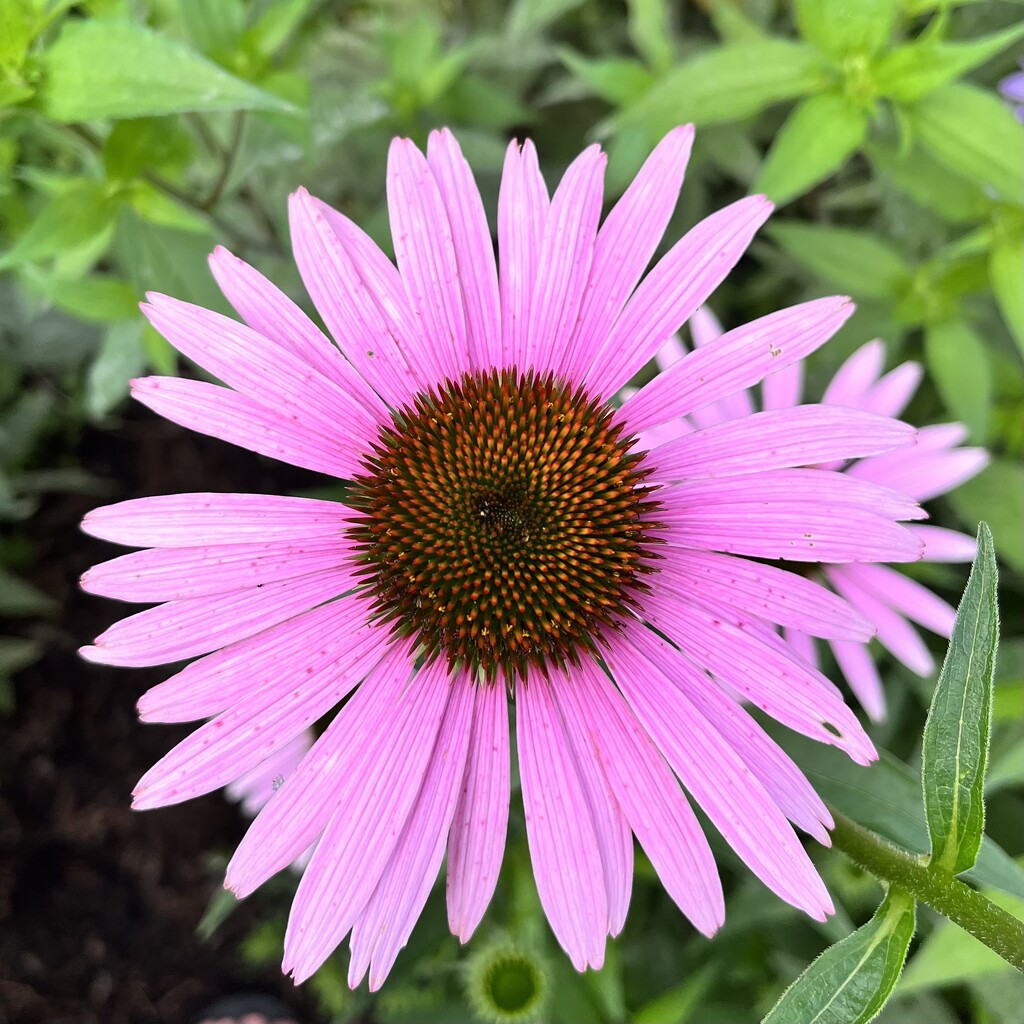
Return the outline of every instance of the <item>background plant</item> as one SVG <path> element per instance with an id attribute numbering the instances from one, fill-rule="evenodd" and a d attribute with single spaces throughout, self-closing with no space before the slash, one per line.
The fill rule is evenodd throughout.
<path id="1" fill-rule="evenodd" d="M 99 488 L 79 467 L 82 438 L 119 429 L 129 377 L 151 370 L 192 372 L 139 317 L 136 303 L 150 287 L 225 310 L 204 262 L 215 243 L 225 244 L 304 302 L 288 252 L 285 197 L 302 183 L 387 241 L 382 182 L 387 142 L 397 132 L 420 140 L 439 123 L 455 127 L 493 212 L 504 145 L 511 134 L 534 136 L 551 177 L 585 143 L 599 138 L 608 148 L 610 193 L 622 188 L 663 130 L 685 120 L 698 124 L 697 144 L 671 237 L 706 213 L 749 191 L 766 191 L 780 209 L 736 277 L 712 299 L 723 321 L 735 324 L 808 297 L 842 289 L 859 302 L 857 315 L 811 363 L 811 394 L 864 339 L 885 337 L 890 360 L 921 359 L 928 375 L 907 417 L 919 424 L 960 418 L 995 455 L 989 469 L 932 508 L 936 523 L 970 528 L 987 519 L 1003 566 L 999 595 L 1005 632 L 990 694 L 993 728 L 986 780 L 989 834 L 965 876 L 1011 914 L 1024 913 L 1023 834 L 1024 645 L 1019 635 L 1024 568 L 1024 130 L 992 88 L 1022 50 L 1024 6 L 1011 2 L 938 3 L 927 0 L 707 0 L 703 2 L 542 0 L 338 4 L 316 0 L 0 0 L 0 521 L 0 612 L 14 621 L 0 640 L 0 696 L 10 705 L 5 679 L 32 659 L 47 640 L 52 603 L 28 581 L 35 555 L 23 524 L 57 492 Z M 737 871 L 724 844 L 714 850 L 726 877 L 729 921 L 713 943 L 694 937 L 661 897 L 641 856 L 629 923 L 602 973 L 578 977 L 549 948 L 527 864 L 524 835 L 514 829 L 501 888 L 479 947 L 502 942 L 537 954 L 551 1021 L 729 1021 L 764 1016 L 814 956 L 861 925 L 894 937 L 910 961 L 883 1020 L 1015 1022 L 1024 990 L 1006 961 L 920 905 L 912 945 L 909 904 L 891 889 L 875 918 L 881 892 L 871 875 L 835 852 L 819 855 L 839 912 L 823 927 L 803 920 Z M 847 764 L 827 749 L 787 737 L 787 745 L 833 807 L 855 823 L 915 854 L 927 854 L 933 815 L 922 808 L 919 784 L 925 719 L 935 685 L 882 661 L 892 712 L 873 738 L 890 752 L 868 771 Z M 446 933 L 441 903 L 429 908 L 383 995 L 348 994 L 343 963 L 331 962 L 312 983 L 335 1019 L 464 1020 L 468 954 Z M 244 953 L 257 961 L 278 957 L 283 917 L 273 913 L 245 940 Z M 954 600 L 965 583 L 961 567 L 931 565 L 915 571 Z M 208 925 L 231 906 L 216 903 Z"/>

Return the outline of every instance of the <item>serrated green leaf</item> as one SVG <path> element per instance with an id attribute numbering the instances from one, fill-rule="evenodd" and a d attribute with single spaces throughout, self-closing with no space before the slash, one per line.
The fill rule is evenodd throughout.
<path id="1" fill-rule="evenodd" d="M 762 41 L 713 48 L 700 53 L 681 64 L 657 81 L 638 103 L 622 112 L 615 120 L 622 124 L 643 124 L 653 136 L 659 136 L 678 124 L 688 122 L 704 125 L 728 122 L 747 117 L 773 104 L 817 91 L 823 82 L 819 56 L 812 47 L 782 39 L 766 39 Z"/>
<path id="2" fill-rule="evenodd" d="M 786 253 L 818 275 L 821 279 L 850 292 L 854 298 L 896 298 L 905 291 L 911 276 L 911 269 L 898 252 L 876 235 L 861 230 L 788 222 L 775 222 L 765 229 Z"/>
<path id="3" fill-rule="evenodd" d="M 1020 528 L 1024 520 L 1024 468 L 1019 463 L 1003 458 L 993 458 L 989 465 L 979 474 L 950 493 L 949 499 L 962 519 L 969 522 L 987 521 L 994 537 L 1001 560 L 1017 571 L 1024 572 L 1024 531 Z"/>
<path id="4" fill-rule="evenodd" d="M 978 550 L 960 606 L 925 726 L 922 759 L 922 778 L 926 815 L 931 839 L 932 863 L 956 875 L 974 866 L 984 831 L 984 781 L 990 741 L 993 685 L 998 636 L 997 571 L 991 530 L 982 522 L 978 534 Z"/>
<path id="5" fill-rule="evenodd" d="M 866 1024 L 878 1014 L 896 986 L 915 930 L 915 903 L 912 897 L 891 887 L 872 919 L 852 934 L 823 952 L 793 984 L 764 1019 L 763 1024 Z"/>
<path id="6" fill-rule="evenodd" d="M 255 109 L 292 112 L 293 106 L 233 76 L 195 52 L 161 34 L 128 21 L 100 19 L 68 21 L 56 42 L 40 58 L 45 78 L 38 94 L 45 113 L 54 120 L 68 122 L 106 118 L 128 118 L 181 112 Z"/>
<path id="7" fill-rule="evenodd" d="M 840 168 L 864 140 L 868 125 L 867 111 L 837 93 L 826 93 L 804 100 L 795 107 L 777 135 L 751 191 L 764 193 L 777 204 L 783 204 L 800 195 Z"/>
<path id="8" fill-rule="evenodd" d="M 1024 23 L 991 35 L 968 41 L 948 43 L 929 38 L 897 47 L 882 57 L 874 67 L 874 82 L 880 94 L 898 102 L 912 102 L 979 66 L 1024 36 Z"/>
<path id="9" fill-rule="evenodd" d="M 1004 320 L 1022 355 L 1024 355 L 1024 236 L 1018 236 L 1000 240 L 992 249 L 989 262 L 991 285 Z"/>
<path id="10" fill-rule="evenodd" d="M 906 110 L 907 121 L 920 140 L 940 160 L 952 169 L 1006 200 L 1019 206 L 1024 200 L 1024 127 L 1002 101 L 991 93 L 966 84 L 950 84 L 937 89 Z"/>
<path id="11" fill-rule="evenodd" d="M 983 444 L 988 435 L 993 389 L 992 374 L 985 343 L 967 321 L 960 317 L 955 317 L 938 324 L 927 325 L 925 336 L 925 354 L 928 370 L 947 408 L 956 419 L 967 425 L 971 438 L 975 443 Z"/>
<path id="12" fill-rule="evenodd" d="M 92 419 L 99 419 L 106 415 L 128 396 L 129 380 L 141 373 L 146 364 L 146 357 L 142 345 L 142 324 L 140 318 L 127 322 L 115 324 L 109 330 L 96 358 L 90 367 L 86 378 L 85 401 L 86 412 Z"/>
<path id="13" fill-rule="evenodd" d="M 614 58 L 592 59 L 584 57 L 563 47 L 559 52 L 559 56 L 568 69 L 596 95 L 614 105 L 627 105 L 636 101 L 651 88 L 653 79 L 649 71 L 637 61 L 629 58 Z"/>
<path id="14" fill-rule="evenodd" d="M 898 11 L 898 0 L 797 0 L 795 7 L 797 26 L 801 36 L 833 58 L 875 53 L 882 49 L 890 38 Z"/>
<path id="15" fill-rule="evenodd" d="M 86 243 L 100 234 L 110 226 L 116 213 L 119 200 L 104 183 L 84 179 L 76 182 L 49 200 L 29 227 L 9 251 L 0 258 L 0 271 L 28 262 L 47 259 L 64 251 Z"/>

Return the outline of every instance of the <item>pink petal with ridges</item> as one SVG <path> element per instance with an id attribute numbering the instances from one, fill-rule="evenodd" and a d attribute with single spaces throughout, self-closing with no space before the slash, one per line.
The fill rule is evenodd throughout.
<path id="1" fill-rule="evenodd" d="M 640 623 L 630 623 L 621 637 L 614 638 L 611 645 L 614 651 L 624 644 L 641 652 L 650 661 L 659 666 L 666 678 L 692 702 L 739 755 L 786 816 L 799 827 L 825 845 L 832 843 L 827 831 L 834 823 L 825 805 L 797 765 L 743 708 L 714 681 L 683 654 Z"/>
<path id="2" fill-rule="evenodd" d="M 467 675 L 454 681 L 421 789 L 394 851 L 372 896 L 353 926 L 348 980 L 351 988 L 356 988 L 369 967 L 371 992 L 379 989 L 408 939 L 428 897 L 443 860 L 446 840 L 462 784 L 477 685 Z"/>
<path id="3" fill-rule="evenodd" d="M 632 649 L 628 654 L 620 647 L 606 656 L 611 672 L 640 723 L 650 735 L 682 783 L 744 863 L 777 895 L 819 921 L 835 911 L 827 892 L 786 817 L 738 754 L 713 726 L 657 666 Z"/>
<path id="4" fill-rule="evenodd" d="M 975 558 L 977 548 L 976 539 L 966 534 L 946 528 L 922 525 L 916 525 L 910 528 L 924 545 L 923 559 L 934 562 L 970 562 Z"/>
<path id="5" fill-rule="evenodd" d="M 549 205 L 548 192 L 538 165 L 536 150 L 530 140 L 526 140 L 521 149 L 513 139 L 507 148 L 498 201 L 499 286 L 501 302 L 502 346 L 502 366 L 526 369 L 526 355 L 529 343 L 528 332 L 530 304 L 540 260 L 541 241 Z"/>
<path id="6" fill-rule="evenodd" d="M 482 200 L 471 170 L 453 134 L 446 128 L 431 133 L 428 142 L 427 159 L 438 185 L 451 227 L 454 250 L 463 292 L 470 353 L 473 366 L 479 369 L 500 366 L 502 362 L 500 304 L 494 247 Z"/>
<path id="7" fill-rule="evenodd" d="M 570 339 L 575 330 L 590 273 L 602 204 L 605 156 L 595 144 L 587 148 L 569 165 L 553 196 L 545 220 L 533 293 L 530 299 L 526 336 L 525 358 L 528 365 L 543 372 L 557 368 L 571 348 Z"/>
<path id="8" fill-rule="evenodd" d="M 644 598 L 643 616 L 659 629 L 690 658 L 778 721 L 812 738 L 839 747 L 858 763 L 867 764 L 876 758 L 874 747 L 855 717 L 824 677 L 758 637 L 697 605 L 687 604 L 656 590 Z"/>
<path id="9" fill-rule="evenodd" d="M 196 730 L 167 754 L 143 776 L 133 791 L 135 810 L 175 804 L 217 789 L 246 773 L 341 702 L 382 659 L 388 638 L 382 628 L 346 638 L 346 645 L 307 651 L 304 657 L 290 664 L 278 663 L 278 677 L 262 686 L 253 678 L 250 695 Z M 347 615 L 352 626 L 362 613 L 361 602 L 350 601 L 346 609 L 339 609 L 339 617 Z"/>
<path id="10" fill-rule="evenodd" d="M 578 971 L 603 966 L 608 919 L 608 906 L 598 842 L 568 740 L 546 679 L 538 678 L 516 688 L 516 730 L 528 845 L 539 897 L 554 935 Z"/>
<path id="11" fill-rule="evenodd" d="M 674 209 L 683 180 L 693 141 L 693 126 L 687 125 L 672 129 L 655 148 L 623 195 L 608 214 L 597 235 L 589 278 L 575 331 L 556 368 L 571 380 L 582 378 L 654 254 Z"/>
<path id="12" fill-rule="evenodd" d="M 694 351 L 643 387 L 623 404 L 620 414 L 626 421 L 629 432 L 636 432 L 692 412 L 757 383 L 768 374 L 802 359 L 826 342 L 854 311 L 851 301 L 844 296 L 834 296 L 798 305 L 769 315 L 726 333 L 712 344 Z"/>
<path id="13" fill-rule="evenodd" d="M 399 407 L 411 400 L 426 380 L 412 356 L 420 347 L 417 329 L 408 309 L 397 270 L 368 238 L 346 218 L 301 189 L 288 200 L 293 253 L 307 291 L 338 346 L 360 374 L 388 404 Z"/>
<path id="14" fill-rule="evenodd" d="M 421 669 L 381 719 L 379 731 L 359 733 L 345 757 L 338 757 L 334 766 L 336 777 L 333 803 L 337 809 L 330 818 L 296 891 L 285 937 L 282 969 L 300 983 L 312 975 L 343 939 L 371 897 L 395 849 L 422 786 L 451 688 L 443 661 Z"/>
<path id="15" fill-rule="evenodd" d="M 881 374 L 885 358 L 885 346 L 880 340 L 876 339 L 863 345 L 847 359 L 833 377 L 826 390 L 822 400 L 823 404 L 831 404 L 854 408 L 861 407 L 865 395 Z"/>
<path id="16" fill-rule="evenodd" d="M 579 668 L 574 669 L 559 697 L 567 715 L 576 715 L 587 727 L 593 752 L 622 811 L 670 897 L 698 930 L 710 937 L 724 921 L 724 901 L 717 869 L 708 842 L 674 775 L 653 742 L 607 677 L 589 658 L 584 658 Z"/>
<path id="17" fill-rule="evenodd" d="M 785 641 L 795 654 L 812 669 L 820 670 L 817 643 L 812 635 L 802 630 L 787 627 L 782 631 Z M 870 627 L 873 635 L 875 627 Z"/>
<path id="18" fill-rule="evenodd" d="M 859 702 L 872 721 L 877 722 L 883 720 L 886 715 L 886 705 L 883 686 L 872 656 L 866 645 L 842 641 L 832 641 L 830 645 L 841 672 Z"/>
<path id="19" fill-rule="evenodd" d="M 494 893 L 504 852 L 510 797 L 510 752 L 507 698 L 503 685 L 493 684 L 480 688 L 475 705 L 472 732 L 462 788 L 452 823 L 449 841 L 446 887 L 449 927 L 464 944 L 475 931 Z"/>
<path id="20" fill-rule="evenodd" d="M 680 550 L 658 563 L 658 581 L 686 599 L 702 602 L 705 598 L 783 626 L 794 626 L 818 636 L 866 641 L 874 635 L 874 628 L 857 610 L 817 583 L 798 574 L 777 567 L 749 561 L 738 557 L 697 550 Z"/>
<path id="21" fill-rule="evenodd" d="M 766 375 L 761 384 L 762 406 L 764 411 L 794 407 L 800 404 L 803 392 L 804 372 L 804 362 L 798 361 Z"/>
<path id="22" fill-rule="evenodd" d="M 613 938 L 620 932 L 625 922 L 630 900 L 633 876 L 633 834 L 623 814 L 593 753 L 590 738 L 582 721 L 559 697 L 565 683 L 563 674 L 554 674 L 551 694 L 560 710 L 562 721 L 596 835 L 600 852 L 608 904 L 607 930 Z"/>
<path id="23" fill-rule="evenodd" d="M 913 427 L 899 421 L 865 412 L 817 405 L 802 406 L 748 415 L 699 430 L 660 447 L 655 460 L 659 479 L 687 479 L 761 473 L 769 470 L 805 466 L 824 461 L 857 458 L 914 446 L 916 432 Z"/>
<path id="24" fill-rule="evenodd" d="M 602 398 L 609 398 L 644 366 L 664 343 L 714 291 L 743 254 L 757 230 L 771 214 L 772 206 L 762 195 L 743 199 L 707 217 L 690 230 L 648 274 L 627 303 L 594 359 L 585 380 Z"/>
<path id="25" fill-rule="evenodd" d="M 200 492 L 133 499 L 95 509 L 85 515 L 81 525 L 84 532 L 109 541 L 135 547 L 181 547 L 263 540 L 270 542 L 288 542 L 300 535 L 306 542 L 337 538 L 343 542 L 346 520 L 352 515 L 351 510 L 336 502 L 296 497 L 282 497 L 273 495 Z"/>
<path id="26" fill-rule="evenodd" d="M 253 330 L 284 348 L 290 349 L 297 358 L 304 361 L 359 402 L 372 417 L 382 422 L 388 417 L 387 408 L 373 389 L 302 310 L 263 275 L 219 245 L 210 257 L 210 267 L 221 290 L 238 313 Z"/>
<path id="27" fill-rule="evenodd" d="M 725 421 L 747 417 L 755 412 L 754 404 L 747 390 L 742 390 L 726 396 L 716 402 L 695 410 L 692 415 L 694 422 L 700 427 L 707 427 Z M 712 311 L 706 306 L 700 306 L 690 319 L 689 325 L 695 348 L 701 348 L 716 341 L 724 332 L 720 323 Z"/>
<path id="28" fill-rule="evenodd" d="M 97 638 L 92 647 L 84 647 L 79 651 L 85 659 L 103 664 L 137 667 L 165 664 L 203 654 L 254 634 L 351 590 L 354 583 L 350 568 L 324 570 L 291 580 L 270 584 L 258 589 L 171 602 L 135 614 L 116 623 Z"/>
<path id="29" fill-rule="evenodd" d="M 471 367 L 464 305 L 451 228 L 438 185 L 424 156 L 410 140 L 397 138 L 392 141 L 388 154 L 387 193 L 393 243 L 409 306 L 421 327 L 422 345 L 429 348 L 443 378 L 456 380 Z"/>
<path id="30" fill-rule="evenodd" d="M 898 416 L 906 408 L 918 387 L 923 376 L 923 367 L 918 362 L 905 362 L 879 379 L 868 391 L 859 404 L 859 408 L 886 416 Z"/>
<path id="31" fill-rule="evenodd" d="M 349 544 L 345 535 L 309 543 L 298 533 L 289 541 L 205 545 L 183 548 L 161 548 L 130 553 L 92 567 L 81 578 L 80 585 L 85 591 L 126 601 L 155 602 L 186 599 L 248 589 L 347 564 L 351 557 Z"/>
<path id="32" fill-rule="evenodd" d="M 387 637 L 387 629 L 366 622 L 369 606 L 365 599 L 342 598 L 294 617 L 206 655 L 143 694 L 138 703 L 139 714 L 144 721 L 165 722 L 183 722 L 212 717 L 272 685 L 282 678 L 282 666 L 295 667 L 310 675 L 337 658 L 346 645 L 363 648 L 371 635 Z"/>
<path id="33" fill-rule="evenodd" d="M 281 783 L 292 773 L 312 746 L 315 737 L 310 729 L 302 731 L 291 740 L 277 747 L 274 752 L 252 769 L 225 787 L 225 797 L 229 800 L 240 804 L 243 812 L 251 817 L 256 815 L 272 797 Z"/>
<path id="34" fill-rule="evenodd" d="M 948 451 L 927 452 L 919 455 L 913 452 L 897 464 L 890 455 L 858 462 L 847 471 L 849 475 L 885 486 L 896 488 L 918 501 L 923 502 L 952 490 L 980 472 L 990 461 L 989 453 L 983 448 L 959 448 Z"/>
<path id="35" fill-rule="evenodd" d="M 177 378 L 153 376 L 130 381 L 132 397 L 158 414 L 181 426 L 298 467 L 340 478 L 349 478 L 361 469 L 361 449 L 353 443 L 339 444 L 338 430 L 331 436 L 306 424 L 302 424 L 231 389 L 204 382 Z"/>
<path id="36" fill-rule="evenodd" d="M 953 606 L 916 581 L 899 572 L 885 566 L 865 565 L 843 567 L 844 576 L 855 580 L 860 587 L 901 614 L 938 634 L 947 638 L 951 635 L 956 613 Z"/>

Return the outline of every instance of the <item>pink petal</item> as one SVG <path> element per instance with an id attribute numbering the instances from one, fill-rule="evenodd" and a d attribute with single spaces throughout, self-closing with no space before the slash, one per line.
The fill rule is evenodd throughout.
<path id="1" fill-rule="evenodd" d="M 672 129 L 655 148 L 621 198 L 608 214 L 597 236 L 589 279 L 574 336 L 558 367 L 563 375 L 574 380 L 582 378 L 654 254 L 674 209 L 689 158 L 693 137 L 693 126 L 687 125 Z"/>
<path id="2" fill-rule="evenodd" d="M 953 422 L 952 423 L 934 424 L 919 429 L 915 455 L 927 452 L 938 452 L 953 448 L 962 443 L 968 437 L 968 430 L 964 424 Z"/>
<path id="3" fill-rule="evenodd" d="M 872 721 L 878 722 L 886 718 L 886 704 L 882 684 L 874 661 L 866 645 L 842 641 L 832 641 L 830 645 L 841 672 L 855 695 Z"/>
<path id="4" fill-rule="evenodd" d="M 170 421 L 192 430 L 296 466 L 339 478 L 350 478 L 361 469 L 359 446 L 351 442 L 342 445 L 337 434 L 328 435 L 317 427 L 295 421 L 277 410 L 259 403 L 235 391 L 204 382 L 177 378 L 152 376 L 131 381 L 132 397 Z"/>
<path id="5" fill-rule="evenodd" d="M 955 609 L 947 602 L 919 583 L 899 572 L 884 566 L 867 565 L 845 568 L 846 577 L 855 579 L 857 584 L 876 598 L 913 621 L 947 638 L 951 635 L 956 613 Z"/>
<path id="6" fill-rule="evenodd" d="M 788 626 L 783 632 L 785 641 L 795 654 L 812 669 L 820 670 L 820 666 L 816 641 L 811 634 Z M 869 625 L 873 636 L 875 627 Z"/>
<path id="7" fill-rule="evenodd" d="M 924 544 L 924 560 L 935 562 L 970 562 L 975 558 L 977 546 L 975 538 L 963 533 L 945 528 L 926 525 L 915 525 L 910 528 Z"/>
<path id="8" fill-rule="evenodd" d="M 579 972 L 590 966 L 598 970 L 603 964 L 609 913 L 599 846 L 573 756 L 547 680 L 541 678 L 516 688 L 516 724 L 522 789 L 528 844 L 540 901 L 557 940 Z M 565 680 L 558 678 L 555 683 L 561 688 Z"/>
<path id="9" fill-rule="evenodd" d="M 860 408 L 886 416 L 897 416 L 906 408 L 917 389 L 923 376 L 923 367 L 917 362 L 906 362 L 886 374 L 870 388 L 860 404 Z"/>
<path id="10" fill-rule="evenodd" d="M 772 206 L 763 196 L 754 196 L 743 199 L 707 217 L 687 233 L 649 273 L 629 300 L 595 358 L 585 379 L 603 398 L 609 398 L 647 363 L 670 335 L 676 331 L 708 297 L 727 275 L 746 249 L 756 231 L 770 215 Z"/>
<path id="11" fill-rule="evenodd" d="M 84 532 L 109 541 L 135 547 L 181 547 L 251 541 L 287 542 L 299 536 L 309 542 L 341 537 L 351 511 L 337 502 L 295 497 L 281 497 L 272 495 L 201 492 L 133 499 L 95 509 L 85 515 L 81 525 Z"/>
<path id="12" fill-rule="evenodd" d="M 165 664 L 203 654 L 254 634 L 351 590 L 354 580 L 348 567 L 324 570 L 291 580 L 270 584 L 258 589 L 171 602 L 137 613 L 114 624 L 95 640 L 95 646 L 82 648 L 79 653 L 88 660 L 104 664 L 137 667 Z"/>
<path id="13" fill-rule="evenodd" d="M 528 332 L 531 299 L 541 256 L 541 241 L 549 204 L 547 189 L 539 170 L 535 148 L 529 139 L 524 143 L 521 152 L 518 144 L 514 139 L 507 149 L 498 202 L 499 281 L 501 311 L 503 366 L 525 368 L 529 343 Z"/>
<path id="14" fill-rule="evenodd" d="M 761 383 L 762 407 L 765 411 L 792 407 L 800 404 L 803 392 L 804 362 L 798 361 L 766 375 Z"/>
<path id="15" fill-rule="evenodd" d="M 839 296 L 812 301 L 777 312 L 726 333 L 714 343 L 690 353 L 682 360 L 655 378 L 622 405 L 621 415 L 627 420 L 629 432 L 636 432 L 691 412 L 758 383 L 765 375 L 804 358 L 830 338 L 854 311 L 849 298 Z"/>
<path id="16" fill-rule="evenodd" d="M 430 133 L 428 144 L 427 159 L 438 185 L 452 233 L 452 238 L 465 305 L 466 323 L 472 365 L 478 368 L 500 367 L 502 363 L 500 305 L 494 248 L 482 200 L 471 170 L 451 132 L 446 128 Z"/>
<path id="17" fill-rule="evenodd" d="M 707 427 L 720 422 L 747 417 L 754 413 L 754 405 L 750 395 L 745 389 L 726 396 L 717 402 L 694 411 L 693 417 L 698 426 Z M 721 324 L 709 308 L 704 305 L 696 310 L 689 324 L 695 348 L 701 348 L 718 340 L 724 332 Z"/>
<path id="18" fill-rule="evenodd" d="M 307 729 L 301 732 L 291 740 L 281 745 L 268 757 L 225 788 L 225 795 L 227 799 L 240 804 L 244 813 L 253 817 L 270 800 L 283 780 L 292 773 L 309 750 L 314 740 L 313 732 Z"/>
<path id="19" fill-rule="evenodd" d="M 422 329 L 421 347 L 429 348 L 442 379 L 456 380 L 471 367 L 465 312 L 451 228 L 438 185 L 425 158 L 410 140 L 395 138 L 389 150 L 387 180 L 388 207 L 397 262 L 408 298 L 408 304 Z"/>
<path id="20" fill-rule="evenodd" d="M 839 369 L 828 386 L 822 399 L 822 403 L 854 408 L 861 407 L 866 392 L 872 387 L 882 371 L 885 357 L 885 345 L 877 339 L 863 345 L 850 356 Z"/>
<path id="21" fill-rule="evenodd" d="M 505 689 L 500 684 L 480 687 L 475 704 L 471 738 L 462 789 L 452 823 L 448 849 L 447 890 L 448 917 L 451 930 L 465 944 L 476 929 L 494 893 L 504 852 L 510 795 L 508 710 Z"/>
<path id="22" fill-rule="evenodd" d="M 625 817 L 655 869 L 669 895 L 698 930 L 709 937 L 724 921 L 724 901 L 714 859 L 702 830 L 672 772 L 654 744 L 604 673 L 586 657 L 558 690 L 565 716 L 574 715 L 584 722 L 591 737 L 592 750 Z"/>
<path id="23" fill-rule="evenodd" d="M 915 452 L 909 453 L 901 460 L 896 460 L 892 454 L 856 463 L 848 472 L 856 477 L 886 486 L 897 488 L 917 500 L 923 502 L 952 490 L 977 474 L 988 464 L 990 457 L 984 448 L 959 448 L 949 451 L 926 452 L 919 455 Z"/>
<path id="24" fill-rule="evenodd" d="M 673 334 L 653 356 L 659 372 L 663 372 L 686 356 L 690 352 L 678 334 Z M 701 306 L 691 319 L 691 327 L 695 318 L 707 307 Z M 626 388 L 630 395 L 640 389 Z"/>
<path id="25" fill-rule="evenodd" d="M 351 988 L 357 987 L 366 971 L 370 968 L 370 991 L 378 990 L 407 941 L 429 895 L 443 860 L 446 840 L 462 782 L 477 686 L 468 676 L 452 682 L 448 701 L 421 789 L 394 851 L 373 894 L 353 926 L 348 980 Z"/>
<path id="26" fill-rule="evenodd" d="M 617 654 L 607 655 L 608 665 L 633 711 L 684 785 L 737 854 L 773 892 L 819 921 L 835 911 L 823 884 L 785 816 L 734 749 L 688 699 L 653 663 L 643 658 L 634 647 L 628 656 L 620 646 Z"/>

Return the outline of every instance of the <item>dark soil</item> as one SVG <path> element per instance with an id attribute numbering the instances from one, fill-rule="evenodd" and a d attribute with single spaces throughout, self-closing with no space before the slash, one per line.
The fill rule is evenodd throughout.
<path id="1" fill-rule="evenodd" d="M 133 708 L 139 695 L 169 672 L 110 668 L 85 663 L 75 652 L 130 608 L 81 593 L 76 580 L 87 567 L 124 550 L 84 536 L 77 527 L 83 513 L 94 505 L 136 496 L 195 490 L 282 492 L 314 483 L 312 478 L 159 421 L 145 410 L 131 411 L 121 430 L 89 433 L 81 440 L 81 464 L 110 488 L 103 497 L 57 496 L 46 502 L 29 527 L 36 561 L 26 575 L 62 605 L 58 619 L 21 628 L 45 641 L 45 657 L 17 678 L 15 715 L 0 719 L 0 1024 L 187 1024 L 209 1001 L 243 989 L 280 995 L 310 1024 L 317 1020 L 310 995 L 282 977 L 276 964 L 260 969 L 247 965 L 238 954 L 239 942 L 269 906 L 259 892 L 235 912 L 208 941 L 200 941 L 195 929 L 220 883 L 209 854 L 229 853 L 246 827 L 237 810 L 217 794 L 173 808 L 139 813 L 129 810 L 131 788 L 145 770 L 190 730 L 186 727 L 141 725 Z"/>

